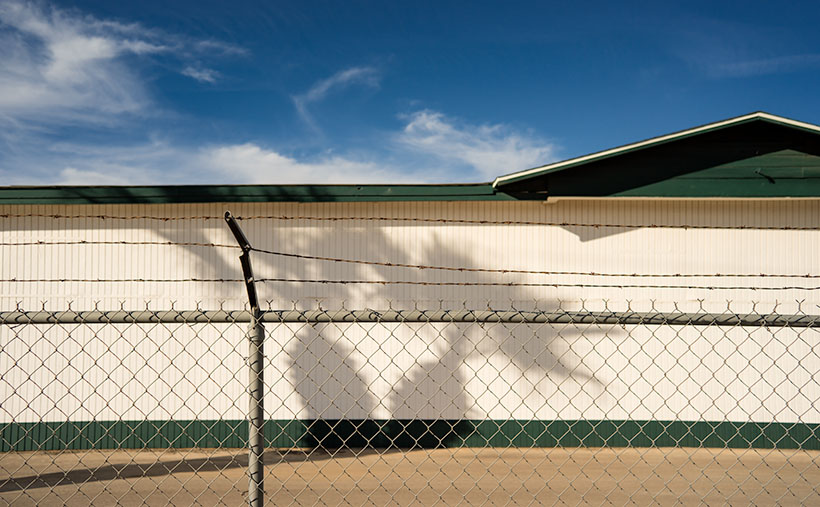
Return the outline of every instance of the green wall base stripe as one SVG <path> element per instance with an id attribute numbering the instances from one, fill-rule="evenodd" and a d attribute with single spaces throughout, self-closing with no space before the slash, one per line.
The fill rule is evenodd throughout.
<path id="1" fill-rule="evenodd" d="M 267 420 L 265 428 L 267 445 L 271 447 L 433 448 L 442 447 L 667 447 L 770 448 L 820 450 L 820 424 L 795 423 L 579 420 L 321 420 Z M 247 446 L 247 422 L 239 420 L 168 420 L 164 421 L 117 421 L 0 423 L 0 451 L 105 449 L 124 448 L 237 448 Z"/>

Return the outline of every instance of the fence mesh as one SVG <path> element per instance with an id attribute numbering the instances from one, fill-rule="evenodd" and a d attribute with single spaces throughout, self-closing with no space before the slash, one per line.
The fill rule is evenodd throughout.
<path id="1" fill-rule="evenodd" d="M 820 370 L 818 319 L 811 310 L 787 315 L 762 312 L 676 313 L 626 311 L 564 311 L 560 303 L 555 311 L 519 310 L 514 308 L 442 310 L 314 310 L 266 311 L 262 316 L 265 328 L 265 501 L 274 505 L 461 504 L 627 504 L 643 502 L 813 503 L 820 500 Z M 248 334 L 249 311 L 76 311 L 0 312 L 0 504 L 234 505 L 248 501 Z"/>

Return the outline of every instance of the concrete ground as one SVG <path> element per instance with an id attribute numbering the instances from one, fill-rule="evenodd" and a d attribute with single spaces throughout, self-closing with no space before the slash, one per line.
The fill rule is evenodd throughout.
<path id="1" fill-rule="evenodd" d="M 691 503 L 703 501 L 708 504 L 820 504 L 820 451 L 738 450 L 677 448 L 673 449 L 463 448 L 430 450 L 296 451 L 266 453 L 266 499 L 268 505 L 409 505 L 456 504 L 473 505 L 604 504 Z M 234 449 L 198 450 L 27 452 L 0 454 L 0 505 L 204 505 L 243 505 L 247 488 L 246 451 Z"/>

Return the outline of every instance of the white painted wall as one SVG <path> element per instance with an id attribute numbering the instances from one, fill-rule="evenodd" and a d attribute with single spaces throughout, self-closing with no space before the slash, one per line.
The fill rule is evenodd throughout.
<path id="1" fill-rule="evenodd" d="M 557 326 L 352 325 L 269 326 L 266 410 L 272 418 L 401 417 L 653 419 L 820 422 L 818 330 Z M 478 202 L 91 206 L 2 206 L 0 214 L 95 215 L 172 217 L 211 216 L 211 220 L 0 218 L 0 243 L 35 241 L 154 241 L 233 243 L 221 216 L 226 208 L 241 216 L 384 217 L 602 224 L 710 226 L 706 229 L 444 224 L 397 221 L 246 220 L 241 223 L 254 246 L 303 254 L 415 264 L 559 271 L 642 273 L 820 274 L 820 231 L 736 229 L 740 227 L 820 227 L 820 201 L 564 200 L 554 204 Z M 239 326 L 197 326 L 193 327 L 137 326 L 103 328 L 51 326 L 0 328 L 0 417 L 3 421 L 228 418 L 243 418 L 246 346 Z M 820 290 L 781 290 L 507 287 L 447 287 L 265 283 L 260 294 L 274 306 L 373 308 L 400 307 L 470 307 L 567 308 L 661 310 L 749 311 L 756 304 L 759 311 L 820 313 Z M 113 245 L 31 246 L 0 246 L 0 279 L 83 278 L 238 278 L 237 250 L 194 247 Z M 242 283 L 105 283 L 4 281 L 0 283 L 0 308 L 51 309 L 129 308 L 167 309 L 173 300 L 177 309 L 241 308 L 245 302 Z M 436 281 L 531 282 L 767 287 L 820 285 L 818 278 L 631 278 L 460 273 L 299 260 L 253 254 L 257 277 Z"/>

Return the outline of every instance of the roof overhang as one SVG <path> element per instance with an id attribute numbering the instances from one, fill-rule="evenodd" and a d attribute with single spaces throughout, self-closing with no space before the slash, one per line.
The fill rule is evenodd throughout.
<path id="1" fill-rule="evenodd" d="M 158 204 L 181 203 L 236 202 L 392 202 L 415 201 L 480 201 L 513 200 L 511 196 L 495 190 L 490 183 L 471 184 L 386 185 L 194 185 L 172 186 L 34 186 L 0 187 L 0 205 L 7 204 Z"/>

